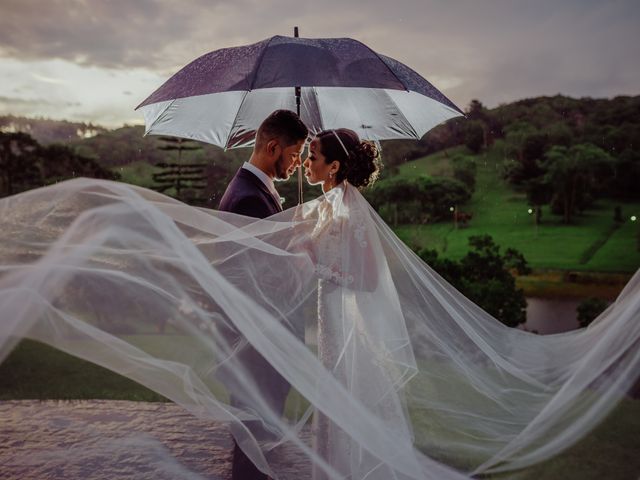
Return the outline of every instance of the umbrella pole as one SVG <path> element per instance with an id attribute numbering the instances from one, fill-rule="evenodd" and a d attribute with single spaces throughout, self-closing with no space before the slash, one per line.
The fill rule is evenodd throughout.
<path id="1" fill-rule="evenodd" d="M 302 167 L 300 163 L 297 170 L 298 172 L 298 204 L 303 203 L 303 198 Z M 299 118 L 300 116 L 301 92 L 301 87 L 296 85 L 295 89 L 296 107 L 296 112 Z M 294 37 L 299 38 L 299 30 L 296 25 L 294 28 Z"/>
<path id="2" fill-rule="evenodd" d="M 298 172 L 298 204 L 303 203 L 303 194 L 302 171 L 301 162 L 297 168 Z M 298 116 L 300 116 L 300 87 L 295 87 L 296 99 L 296 108 Z"/>

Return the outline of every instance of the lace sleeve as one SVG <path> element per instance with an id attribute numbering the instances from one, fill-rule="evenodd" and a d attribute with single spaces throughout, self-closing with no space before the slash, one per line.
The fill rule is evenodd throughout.
<path id="1" fill-rule="evenodd" d="M 354 282 L 354 276 L 348 273 L 343 270 L 343 264 L 341 252 L 341 229 L 339 223 L 343 222 L 332 221 L 314 233 L 314 246 L 316 262 L 315 267 L 316 274 L 321 278 L 332 282 L 341 286 L 348 286 Z"/>
<path id="2" fill-rule="evenodd" d="M 373 290 L 377 282 L 375 272 L 375 259 L 370 246 L 370 241 L 364 221 L 355 215 L 347 216 L 334 216 L 329 205 L 320 217 L 317 225 L 312 234 L 315 262 L 315 272 L 321 278 L 332 282 L 338 285 L 356 290 Z"/>

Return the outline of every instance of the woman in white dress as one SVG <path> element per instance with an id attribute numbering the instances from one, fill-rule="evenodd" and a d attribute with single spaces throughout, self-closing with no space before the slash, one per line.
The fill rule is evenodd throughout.
<path id="1" fill-rule="evenodd" d="M 372 239 L 364 225 L 353 221 L 358 214 L 353 208 L 345 215 L 337 215 L 349 201 L 350 189 L 367 187 L 374 182 L 378 174 L 378 149 L 374 143 L 360 140 L 355 132 L 347 129 L 322 131 L 311 141 L 304 165 L 306 180 L 312 185 L 320 184 L 325 195 L 318 207 L 318 221 L 311 234 L 310 251 L 318 276 L 318 358 L 340 383 L 371 409 L 375 404 L 378 413 L 385 416 L 396 427 L 406 424 L 399 396 L 389 385 L 381 385 L 385 382 L 391 383 L 383 369 L 375 368 L 375 355 L 384 351 L 384 344 L 375 345 L 366 324 L 368 320 L 362 317 L 357 308 L 351 310 L 352 314 L 344 315 L 344 308 L 350 302 L 355 306 L 354 291 L 358 291 L 360 296 L 371 295 L 377 287 L 378 266 L 371 245 Z M 316 410 L 313 425 L 314 447 L 317 453 L 346 478 L 357 478 L 357 472 L 371 470 L 364 460 L 363 452 L 354 453 L 357 448 L 339 426 L 325 415 Z M 365 391 L 355 378 L 347 374 L 351 371 L 358 371 L 363 376 L 369 376 L 370 385 Z M 389 388 L 386 399 L 380 403 L 373 386 L 373 378 L 379 387 Z M 314 479 L 328 478 L 324 472 L 314 469 Z M 355 249 L 344 249 L 345 243 L 357 245 Z M 376 474 L 382 478 L 389 473 L 382 469 Z"/>

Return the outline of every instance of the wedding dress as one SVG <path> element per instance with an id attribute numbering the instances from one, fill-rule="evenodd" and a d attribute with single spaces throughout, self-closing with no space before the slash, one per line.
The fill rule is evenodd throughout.
<path id="1" fill-rule="evenodd" d="M 481 473 L 512 472 L 541 462 L 573 444 L 602 420 L 636 381 L 640 367 L 640 273 L 635 274 L 618 298 L 588 329 L 543 337 L 504 326 L 443 281 L 394 235 L 356 189 L 346 183 L 318 198 L 263 221 L 189 206 L 149 190 L 110 181 L 77 179 L 0 200 L 0 360 L 23 338 L 35 339 L 118 372 L 166 396 L 198 417 L 229 423 L 239 445 L 259 468 L 277 478 L 384 479 L 458 479 Z M 293 386 L 284 419 L 261 397 L 260 380 L 253 377 L 240 350 L 247 342 Z M 286 460 L 294 455 L 305 458 L 310 470 L 290 475 Z M 303 343 L 296 333 L 318 325 L 317 342 Z M 247 424 L 258 422 L 271 433 L 269 439 L 257 438 Z M 246 399 L 251 408 L 240 409 L 229 404 L 229 395 Z M 206 473 L 193 471 L 194 479 Z"/>
<path id="2" fill-rule="evenodd" d="M 351 197 L 359 193 L 343 182 L 326 195 L 317 205 L 317 219 L 308 244 L 312 246 L 310 253 L 318 276 L 318 357 L 323 366 L 357 399 L 384 422 L 386 429 L 406 439 L 411 437 L 400 389 L 394 385 L 405 381 L 397 376 L 406 373 L 406 367 L 415 368 L 403 325 L 398 324 L 396 332 L 386 327 L 375 318 L 385 320 L 384 311 L 370 312 L 367 307 L 373 300 L 381 276 L 386 273 L 383 260 L 374 254 L 377 249 L 374 233 L 368 231 L 364 217 L 365 213 Z M 367 453 L 351 442 L 348 435 L 326 415 L 315 411 L 313 434 L 315 452 L 346 478 L 393 478 L 393 474 L 373 458 L 368 459 Z M 398 361 L 405 366 L 397 371 L 385 371 Z M 330 478 L 325 474 L 314 470 L 314 479 Z"/>

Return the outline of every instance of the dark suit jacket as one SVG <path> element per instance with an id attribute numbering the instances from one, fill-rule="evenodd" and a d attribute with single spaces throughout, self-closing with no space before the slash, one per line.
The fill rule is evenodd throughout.
<path id="1" fill-rule="evenodd" d="M 247 169 L 240 168 L 229 184 L 220 202 L 219 210 L 226 211 L 256 218 L 265 218 L 282 211 L 280 203 L 259 178 Z M 262 392 L 265 400 L 275 412 L 281 415 L 284 410 L 285 401 L 290 388 L 288 383 L 250 344 L 246 344 L 237 350 L 236 357 L 254 378 L 255 384 Z M 264 410 L 262 406 L 254 405 L 249 396 L 243 390 L 243 386 L 238 384 L 234 379 L 234 372 L 230 372 L 224 364 L 218 371 L 219 378 L 230 388 L 230 404 L 236 407 L 260 412 Z M 233 479 L 248 479 L 263 478 L 247 458 L 243 456 L 242 452 L 234 450 L 233 473 Z M 257 438 L 267 438 L 269 434 L 262 426 L 261 422 L 244 422 Z M 221 333 L 230 345 L 234 345 L 243 338 L 235 329 L 229 331 L 222 327 Z M 236 474 L 236 467 L 244 473 Z M 241 459 L 236 461 L 237 455 Z M 237 465 L 246 465 L 242 467 Z M 255 470 L 246 470 L 251 468 Z"/>
<path id="2" fill-rule="evenodd" d="M 244 168 L 240 168 L 229 184 L 219 204 L 219 210 L 226 211 L 256 218 L 265 218 L 282 211 L 282 207 L 279 202 L 266 186 L 258 177 L 248 170 Z"/>

